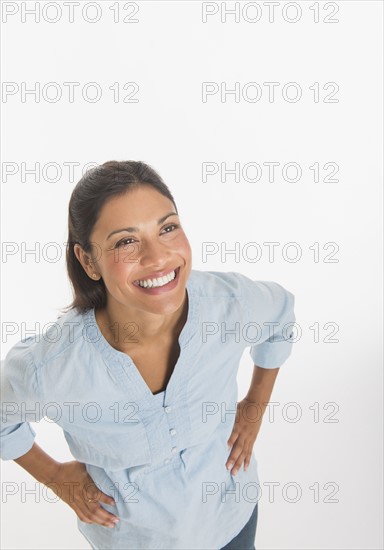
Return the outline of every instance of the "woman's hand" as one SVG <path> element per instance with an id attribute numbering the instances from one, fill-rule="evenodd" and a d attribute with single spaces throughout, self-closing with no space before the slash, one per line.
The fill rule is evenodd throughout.
<path id="1" fill-rule="evenodd" d="M 254 443 L 258 434 L 260 428 L 262 417 L 262 408 L 257 404 L 245 398 L 237 404 L 237 412 L 235 421 L 231 435 L 228 441 L 229 450 L 232 446 L 231 452 L 226 463 L 227 470 L 232 468 L 231 474 L 235 475 L 244 461 L 244 470 L 246 471 L 250 462 Z"/>
<path id="2" fill-rule="evenodd" d="M 73 509 L 81 521 L 88 523 L 96 523 L 103 526 L 110 527 L 114 527 L 119 520 L 116 516 L 112 514 L 100 506 L 99 502 L 111 505 L 115 504 L 114 499 L 104 493 L 97 487 L 92 479 L 89 475 L 84 464 L 77 461 L 70 461 L 59 464 L 56 476 L 52 482 L 47 485 L 50 489 Z"/>

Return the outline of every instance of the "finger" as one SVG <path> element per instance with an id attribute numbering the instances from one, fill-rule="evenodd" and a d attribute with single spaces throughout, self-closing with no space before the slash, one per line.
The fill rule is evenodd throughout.
<path id="1" fill-rule="evenodd" d="M 102 492 L 95 484 L 91 479 L 90 481 L 85 484 L 84 485 L 82 489 L 82 493 L 84 501 L 88 503 L 91 502 L 96 502 L 99 500 L 103 493 Z"/>
<path id="2" fill-rule="evenodd" d="M 106 494 L 101 491 L 100 490 L 100 495 L 98 499 L 99 501 L 113 506 L 114 505 L 116 505 L 116 503 L 113 497 Z"/>
<path id="3" fill-rule="evenodd" d="M 110 525 L 114 526 L 119 520 L 119 518 L 113 514 L 104 509 L 99 503 L 94 511 L 93 516 L 96 522 L 102 525 L 110 526 Z"/>
<path id="4" fill-rule="evenodd" d="M 97 486 L 93 486 L 92 488 L 90 485 L 86 491 L 84 491 L 84 500 L 88 503 L 102 502 L 102 503 L 114 506 L 116 505 L 114 498 L 106 494 L 99 489 L 98 490 Z M 91 493 L 94 496 L 90 496 Z M 96 489 L 96 491 L 93 490 Z"/>
<path id="5" fill-rule="evenodd" d="M 252 449 L 252 445 L 243 440 L 239 439 L 236 444 L 231 453 L 226 465 L 228 469 L 234 468 L 231 472 L 232 475 L 235 475 L 243 462 L 244 458 L 250 454 Z"/>
<path id="6" fill-rule="evenodd" d="M 104 509 L 100 504 L 100 502 L 110 505 L 116 505 L 112 497 L 109 496 L 105 494 L 100 490 L 99 491 L 98 498 L 83 498 L 83 503 L 91 513 L 100 510 L 105 511 L 107 515 L 108 514 L 110 513 Z"/>
<path id="7" fill-rule="evenodd" d="M 78 503 L 73 507 L 80 520 L 86 523 L 90 524 L 94 523 L 93 519 L 92 518 L 92 512 L 88 506 L 88 503 L 85 502 L 79 499 Z"/>
<path id="8" fill-rule="evenodd" d="M 231 473 L 233 476 L 236 475 L 242 464 L 246 455 L 246 451 L 243 451 L 240 455 L 235 463 Z"/>
<path id="9" fill-rule="evenodd" d="M 243 449 L 243 442 L 239 438 L 234 446 L 227 460 L 226 465 L 227 469 L 229 469 L 234 465 Z"/>
<path id="10" fill-rule="evenodd" d="M 244 461 L 244 470 L 245 472 L 248 468 L 251 460 L 252 453 L 250 452 L 249 451 Z"/>
<path id="11" fill-rule="evenodd" d="M 252 454 L 253 444 L 249 442 L 245 442 L 242 455 L 239 458 L 235 464 L 234 467 L 233 475 L 235 475 L 240 467 L 241 467 L 241 463 L 242 463 L 244 459 L 244 471 L 246 471 L 249 465 L 251 458 Z"/>
<path id="12" fill-rule="evenodd" d="M 75 509 L 75 511 L 80 520 L 86 523 L 91 524 L 92 522 L 93 521 L 89 520 L 87 516 L 83 511 L 79 509 Z"/>
<path id="13" fill-rule="evenodd" d="M 105 510 L 100 504 L 96 503 L 89 503 L 88 509 L 88 513 L 86 516 L 92 523 L 96 523 L 103 526 L 110 527 L 114 527 L 117 522 L 118 524 L 119 518 L 113 514 Z"/>
<path id="14" fill-rule="evenodd" d="M 227 442 L 228 446 L 228 450 L 229 449 L 234 445 L 237 440 L 239 436 L 239 433 L 233 431 L 230 437 Z"/>

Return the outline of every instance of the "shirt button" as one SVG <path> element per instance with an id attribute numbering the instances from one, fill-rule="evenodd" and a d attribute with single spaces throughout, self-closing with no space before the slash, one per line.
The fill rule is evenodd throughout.
<path id="1" fill-rule="evenodd" d="M 166 464 L 168 464 L 170 461 L 170 459 L 165 459 L 164 462 Z"/>
<path id="2" fill-rule="evenodd" d="M 177 433 L 175 429 L 170 429 L 170 433 L 171 435 L 175 435 Z"/>
<path id="3" fill-rule="evenodd" d="M 170 406 L 166 406 L 165 408 L 165 412 L 168 413 L 171 411 L 171 407 Z"/>
<path id="4" fill-rule="evenodd" d="M 171 450 L 171 451 L 173 454 L 177 452 L 177 447 L 173 447 Z"/>

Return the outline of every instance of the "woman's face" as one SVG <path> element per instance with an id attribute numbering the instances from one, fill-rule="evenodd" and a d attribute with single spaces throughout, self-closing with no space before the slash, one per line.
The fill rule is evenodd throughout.
<path id="1" fill-rule="evenodd" d="M 95 269 L 86 269 L 89 276 L 95 271 L 103 278 L 107 291 L 107 302 L 114 301 L 123 306 L 138 308 L 151 313 L 168 314 L 177 310 L 184 303 L 186 283 L 192 267 L 191 249 L 172 201 L 151 187 L 143 186 L 106 201 L 90 236 L 96 258 L 94 265 Z M 169 275 L 173 276 L 176 269 L 176 277 L 165 285 L 166 280 L 159 281 L 143 289 L 137 281 L 146 281 Z"/>

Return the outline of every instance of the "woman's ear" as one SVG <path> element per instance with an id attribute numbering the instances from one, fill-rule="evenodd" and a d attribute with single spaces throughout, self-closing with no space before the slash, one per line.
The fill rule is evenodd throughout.
<path id="1" fill-rule="evenodd" d="M 78 243 L 75 243 L 74 248 L 74 253 L 78 260 L 89 277 L 93 280 L 99 280 L 100 276 L 95 269 L 94 263 L 91 259 L 88 253 L 86 253 Z"/>

